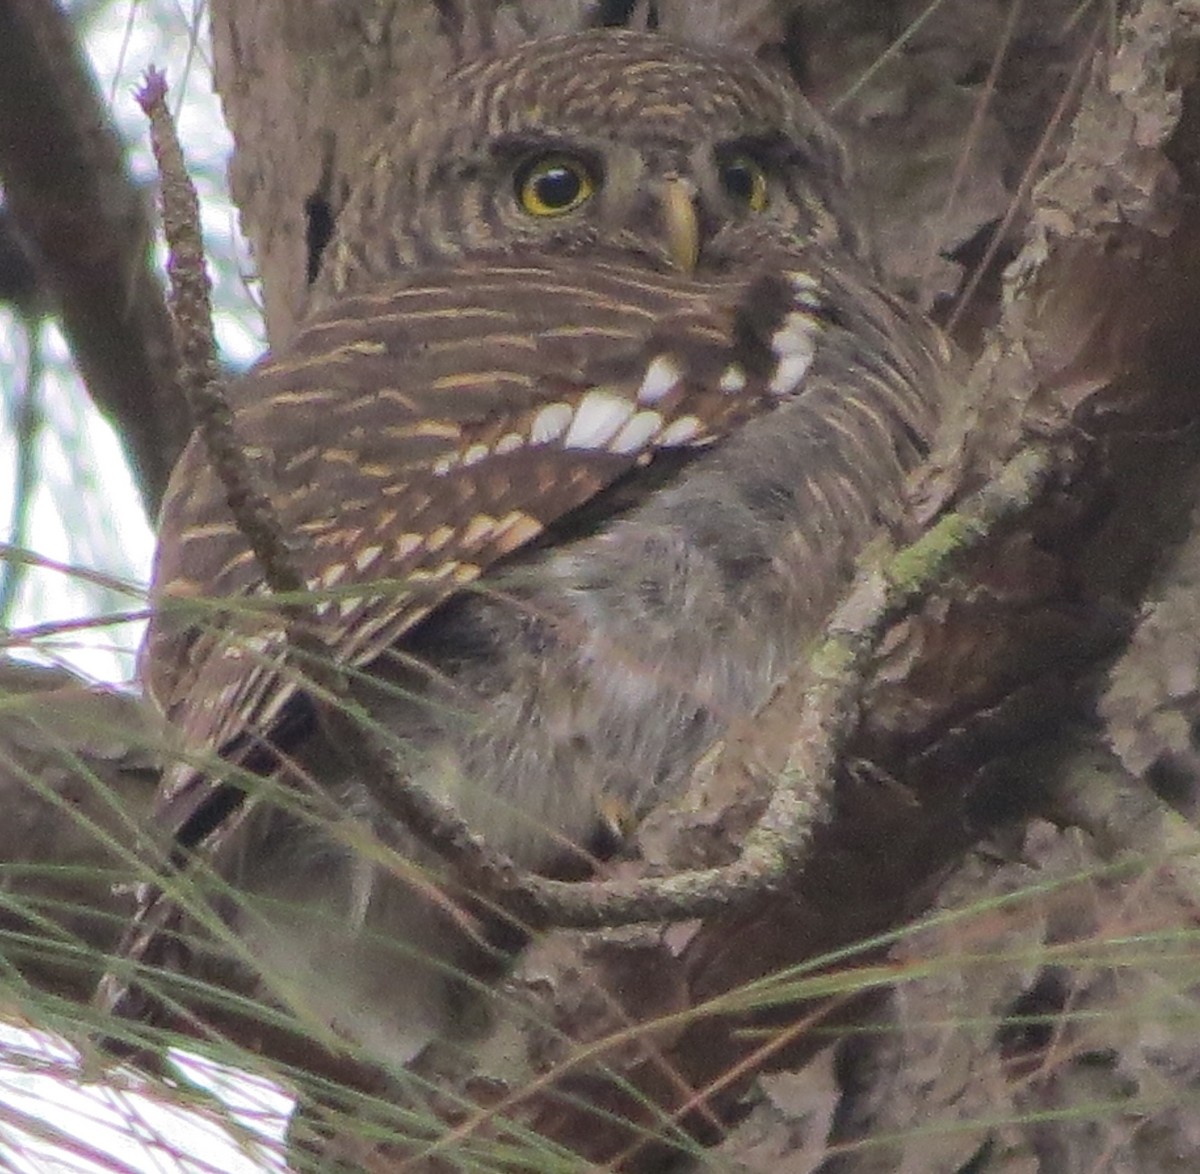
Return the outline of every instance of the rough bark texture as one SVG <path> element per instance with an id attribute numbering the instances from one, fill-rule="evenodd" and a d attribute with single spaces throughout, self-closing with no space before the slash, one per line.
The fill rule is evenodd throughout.
<path id="1" fill-rule="evenodd" d="M 343 205 L 365 143 L 428 77 L 483 46 L 599 20 L 654 20 L 678 33 L 738 40 L 785 63 L 831 113 L 853 146 L 890 277 L 949 324 L 976 363 L 945 450 L 913 494 L 915 513 L 927 518 L 988 478 L 1021 443 L 1050 437 L 1065 472 L 1057 491 L 991 542 L 958 581 L 893 630 L 877 665 L 831 823 L 822 829 L 799 890 L 707 924 L 596 935 L 549 935 L 526 955 L 508 987 L 513 1008 L 484 1028 L 467 1071 L 459 1054 L 426 1061 L 464 1100 L 438 1104 L 459 1130 L 446 1149 L 528 1125 L 592 1161 L 651 1171 L 688 1148 L 644 1139 L 670 1136 L 671 1118 L 733 1169 L 860 1174 L 888 1171 L 1167 1171 L 1200 1168 L 1195 837 L 1183 819 L 1200 804 L 1197 488 L 1200 271 L 1199 3 L 1144 0 L 1122 6 L 951 0 L 914 27 L 925 4 L 802 0 L 789 4 L 442 4 L 213 0 L 218 81 L 238 146 L 232 181 L 262 272 L 271 341 L 282 342 L 303 313 L 312 234 Z M 642 836 L 646 859 L 676 866 L 723 860 L 761 803 L 765 783 L 791 746 L 801 677 L 698 780 L 690 805 L 655 818 Z M 885 933 L 923 911 L 970 910 L 828 962 L 834 997 L 718 1002 L 746 982 Z M 342 1133 L 331 1148 L 378 1169 L 399 1168 L 406 1157 Z M 317 1070 L 335 1067 L 315 1046 L 287 1058 Z M 914 26 L 860 88 L 849 83 Z M 287 1046 L 243 1031 L 246 1044 L 281 1054 Z"/>
<path id="2" fill-rule="evenodd" d="M 50 0 L 13 0 L 0 6 L 0 177 L 8 209 L 33 252 L 76 360 L 95 401 L 117 426 L 142 492 L 147 512 L 153 515 L 172 466 L 190 431 L 185 413 L 180 411 L 173 375 L 173 338 L 161 284 L 150 265 L 151 226 L 148 203 L 124 168 L 121 146 L 96 84 L 76 43 L 69 16 Z"/>
<path id="3" fill-rule="evenodd" d="M 891 279 L 951 322 L 979 364 L 964 397 L 963 445 L 923 487 L 927 512 L 984 479 L 1022 439 L 1069 420 L 1080 429 L 1073 456 L 1080 474 L 1020 532 L 1000 537 L 964 585 L 897 629 L 878 673 L 838 817 L 820 838 L 800 893 L 689 931 L 545 940 L 525 960 L 512 986 L 533 1003 L 541 1030 L 497 1027 L 462 1089 L 598 1161 L 653 1168 L 663 1154 L 596 1110 L 653 1122 L 630 1088 L 679 1115 L 708 1144 L 749 1108 L 746 1074 L 760 1048 L 772 1053 L 763 1067 L 790 1068 L 816 1047 L 811 1034 L 745 1035 L 746 1017 L 703 1015 L 576 1064 L 579 1045 L 703 1002 L 780 967 L 871 937 L 936 901 L 959 904 L 1096 865 L 1113 846 L 1039 824 L 1017 843 L 1029 863 L 971 863 L 946 887 L 938 884 L 989 823 L 1049 800 L 1070 753 L 1052 745 L 1064 722 L 1087 720 L 1104 658 L 1118 650 L 1155 564 L 1184 523 L 1180 479 L 1189 489 L 1191 326 L 1196 292 L 1186 264 L 1196 232 L 1180 194 L 1191 179 L 1172 164 L 1193 132 L 1167 79 L 1185 76 L 1191 15 L 1185 5 L 1138 5 L 1121 28 L 1122 45 L 1105 45 L 1095 12 L 1071 22 L 1076 4 L 945 4 L 864 86 L 837 100 L 920 12 L 920 5 L 808 5 L 763 9 L 760 51 L 782 57 L 832 113 L 854 148 Z M 1023 900 L 1014 914 L 979 913 L 968 926 L 905 941 L 892 962 L 972 948 L 972 967 L 950 968 L 867 1002 L 886 1033 L 850 1039 L 838 1049 L 815 1105 L 805 1096 L 776 1104 L 768 1082 L 750 1119 L 725 1142 L 730 1157 L 758 1169 L 787 1157 L 793 1170 L 965 1169 L 976 1155 L 996 1169 L 1087 1169 L 1106 1161 L 1154 1170 L 1196 1130 L 1168 1113 L 1152 1131 L 1128 1123 L 1170 1065 L 1112 1013 L 1101 1028 L 1002 1026 L 1008 1017 L 1080 1006 L 1118 1008 L 1130 995 L 1119 959 L 1055 965 L 1051 953 L 1064 942 L 1102 943 L 1129 919 L 1164 926 L 1190 925 L 1189 878 L 1150 904 L 1145 877 L 1080 883 L 1052 901 Z M 349 26 L 289 4 L 286 19 L 319 40 L 325 81 L 311 51 L 290 85 L 253 67 L 244 46 L 270 44 L 259 21 L 279 18 L 279 5 L 215 5 L 219 76 L 240 150 L 234 182 L 264 266 L 273 337 L 303 311 L 297 229 L 314 192 L 337 214 L 367 128 L 338 109 L 383 110 L 420 75 L 411 55 L 440 69 L 461 51 L 429 13 L 421 26 L 410 5 L 376 10 L 365 49 Z M 739 762 L 718 769 L 692 814 L 669 818 L 670 863 L 710 862 L 745 824 L 744 777 L 768 775 L 787 747 L 795 696 L 776 700 L 777 722 L 756 724 Z M 1143 980 L 1189 1003 L 1173 957 Z M 1038 1113 L 1091 1099 L 1079 1122 L 1031 1124 Z M 264 136 L 272 107 L 291 111 L 301 133 Z M 483 1109 L 450 1114 L 483 1134 L 500 1128 Z M 766 1113 L 776 1122 L 753 1160 L 745 1151 Z M 762 1026 L 796 1023 L 804 1010 L 760 1015 Z M 860 1140 L 898 1134 L 892 1146 L 859 1148 Z M 1027 750 L 1042 739 L 1051 747 L 1030 767 Z M 682 11 L 662 3 L 658 15 L 666 26 Z M 1002 289 L 1000 268 L 1024 246 Z M 1165 1145 L 1157 1156 L 1144 1149 L 1151 1134 Z M 432 30 L 437 51 L 414 47 Z M 540 31 L 530 5 L 522 27 Z"/>

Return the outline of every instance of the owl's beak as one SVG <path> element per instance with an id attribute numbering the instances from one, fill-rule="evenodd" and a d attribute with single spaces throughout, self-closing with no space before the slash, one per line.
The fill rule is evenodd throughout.
<path id="1" fill-rule="evenodd" d="M 700 231 L 695 199 L 696 193 L 695 188 L 689 181 L 677 176 L 669 176 L 664 182 L 661 198 L 662 210 L 668 253 L 674 265 L 684 273 L 690 276 L 694 271 L 698 260 L 700 244 Z"/>

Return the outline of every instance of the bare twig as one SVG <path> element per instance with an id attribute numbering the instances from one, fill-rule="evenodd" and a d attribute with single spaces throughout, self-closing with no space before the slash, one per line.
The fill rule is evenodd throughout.
<path id="1" fill-rule="evenodd" d="M 295 547 L 284 533 L 269 497 L 259 483 L 236 436 L 233 414 L 217 377 L 198 204 L 165 101 L 166 83 L 162 72 L 150 70 L 138 100 L 150 118 L 154 150 L 162 175 L 164 225 L 170 252 L 169 264 L 180 364 L 179 379 L 214 470 L 225 488 L 231 513 L 258 560 L 269 588 L 277 595 L 305 598 L 308 588 L 297 566 Z M 354 722 L 354 736 L 347 741 L 369 776 L 383 776 L 401 821 L 421 840 L 486 891 L 507 892 L 519 884 L 519 873 L 507 859 L 491 852 L 453 809 L 412 784 L 394 764 L 389 748 L 372 730 Z M 352 721 L 353 704 L 326 645 L 317 635 L 320 626 L 314 609 L 298 602 L 282 605 L 292 655 L 304 664 L 304 675 L 329 705 L 331 721 Z"/>
<path id="2" fill-rule="evenodd" d="M 218 380 L 208 276 L 200 227 L 199 204 L 165 100 L 167 90 L 165 74 L 151 68 L 137 97 L 151 124 L 152 145 L 162 180 L 163 225 L 169 249 L 167 266 L 171 284 L 171 304 L 179 362 L 178 377 L 194 422 L 206 445 L 210 461 L 227 492 L 230 508 L 261 564 L 269 586 L 275 593 L 303 593 L 305 586 L 265 491 L 261 488 L 237 440 L 231 410 Z"/>
<path id="3" fill-rule="evenodd" d="M 865 568 L 828 624 L 810 666 L 813 678 L 797 720 L 792 754 L 779 776 L 768 808 L 746 839 L 737 862 L 724 867 L 683 872 L 665 878 L 568 884 L 535 876 L 521 876 L 499 902 L 533 925 L 587 929 L 643 922 L 705 917 L 760 895 L 786 888 L 802 865 L 812 833 L 829 811 L 841 751 L 857 723 L 857 700 L 866 679 L 868 664 L 889 625 L 913 604 L 925 598 L 1004 524 L 1031 507 L 1061 472 L 1061 461 L 1049 448 L 1032 447 L 1016 455 L 993 480 L 911 546 L 897 553 L 883 568 Z"/>

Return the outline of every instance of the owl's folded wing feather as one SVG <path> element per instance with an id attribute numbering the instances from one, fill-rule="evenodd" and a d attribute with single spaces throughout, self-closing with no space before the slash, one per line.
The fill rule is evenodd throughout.
<path id="1" fill-rule="evenodd" d="M 314 595 L 313 614 L 332 658 L 350 667 L 369 663 L 446 599 L 663 449 L 706 446 L 801 386 L 821 329 L 821 303 L 811 280 L 760 277 L 694 287 L 686 279 L 588 263 L 585 273 L 567 259 L 558 264 L 461 267 L 389 290 L 346 300 L 305 329 L 286 353 L 261 365 L 233 389 L 237 434 L 272 496 L 285 533 L 296 537 L 296 562 Z M 223 490 L 194 438 L 172 479 L 163 510 L 154 591 L 156 608 L 141 667 L 148 689 L 196 753 L 223 752 L 236 762 L 269 739 L 288 702 L 304 687 L 301 670 L 288 660 L 282 617 L 271 605 L 257 561 L 228 511 Z M 193 766 L 181 765 L 165 781 L 160 808 L 189 847 L 220 823 L 206 807 L 215 797 L 230 807 L 229 794 Z"/>

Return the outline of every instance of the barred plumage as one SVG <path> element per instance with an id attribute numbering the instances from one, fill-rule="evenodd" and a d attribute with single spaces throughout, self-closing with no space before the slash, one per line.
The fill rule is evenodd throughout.
<path id="1" fill-rule="evenodd" d="M 585 269 L 572 261 L 534 265 L 475 264 L 424 276 L 419 282 L 347 300 L 309 324 L 287 353 L 233 387 L 239 436 L 268 484 L 285 531 L 297 535 L 301 568 L 316 596 L 337 590 L 317 605 L 324 636 L 337 659 L 353 664 L 369 662 L 449 595 L 663 448 L 703 448 L 801 386 L 822 326 L 819 296 L 802 274 L 799 290 L 756 323 L 749 316 L 751 277 L 699 283 L 597 263 Z M 222 747 L 251 727 L 267 732 L 290 693 L 269 667 L 285 650 L 279 616 L 236 606 L 261 586 L 261 570 L 234 522 L 198 439 L 193 441 L 172 479 L 160 524 L 173 540 L 162 547 L 156 574 L 157 609 L 144 656 L 146 688 L 178 722 L 189 745 Z M 198 633 L 186 606 L 179 621 L 170 604 L 207 595 L 231 602 L 224 617 L 210 616 Z"/>
<path id="2" fill-rule="evenodd" d="M 355 668 L 356 699 L 395 739 L 418 782 L 453 800 L 478 830 L 524 865 L 542 869 L 583 853 L 610 824 L 674 794 L 707 746 L 768 696 L 831 601 L 819 570 L 846 560 L 880 521 L 934 431 L 940 399 L 938 335 L 875 286 L 840 202 L 840 159 L 829 135 L 801 99 L 751 60 L 690 50 L 650 36 L 593 34 L 544 43 L 461 71 L 382 147 L 341 219 L 312 315 L 292 342 L 232 388 L 237 431 L 271 496 L 314 597 L 313 618 L 334 659 Z M 399 843 L 321 726 L 298 668 L 283 663 L 282 621 L 195 440 L 177 466 L 162 512 L 153 623 L 141 658 L 145 685 L 179 729 L 189 757 L 166 775 L 161 807 L 182 851 L 200 850 L 244 897 L 219 906 L 278 1002 L 291 990 L 333 1030 L 399 1063 L 451 1024 L 446 967 L 467 965 L 469 941 L 428 896 L 430 862 L 414 849 L 404 867 L 380 868 L 258 786 L 252 795 L 197 761 L 206 754 L 318 795 Z M 204 969 L 173 932 L 197 921 L 155 894 L 128 945 L 133 957 Z M 123 1014 L 147 1013 L 146 999 L 110 983 L 105 1000 Z M 544 161 L 549 186 L 526 199 L 530 162 Z"/>
<path id="3" fill-rule="evenodd" d="M 319 303 L 391 280 L 400 271 L 499 248 L 532 250 L 524 256 L 617 249 L 641 268 L 670 260 L 655 205 L 655 183 L 673 170 L 693 181 L 710 203 L 705 260 L 709 273 L 754 261 L 760 249 L 740 232 L 736 207 L 720 207 L 714 165 L 744 149 L 769 164 L 778 191 L 768 214 L 775 230 L 794 241 L 858 250 L 860 233 L 840 143 L 799 93 L 751 57 L 622 32 L 600 32 L 530 43 L 503 57 L 469 64 L 404 113 L 366 161 L 360 186 L 343 212 L 314 292 Z M 594 215 L 536 223 L 512 205 L 510 177 L 515 164 L 539 151 L 563 148 L 597 164 L 607 180 Z"/>

